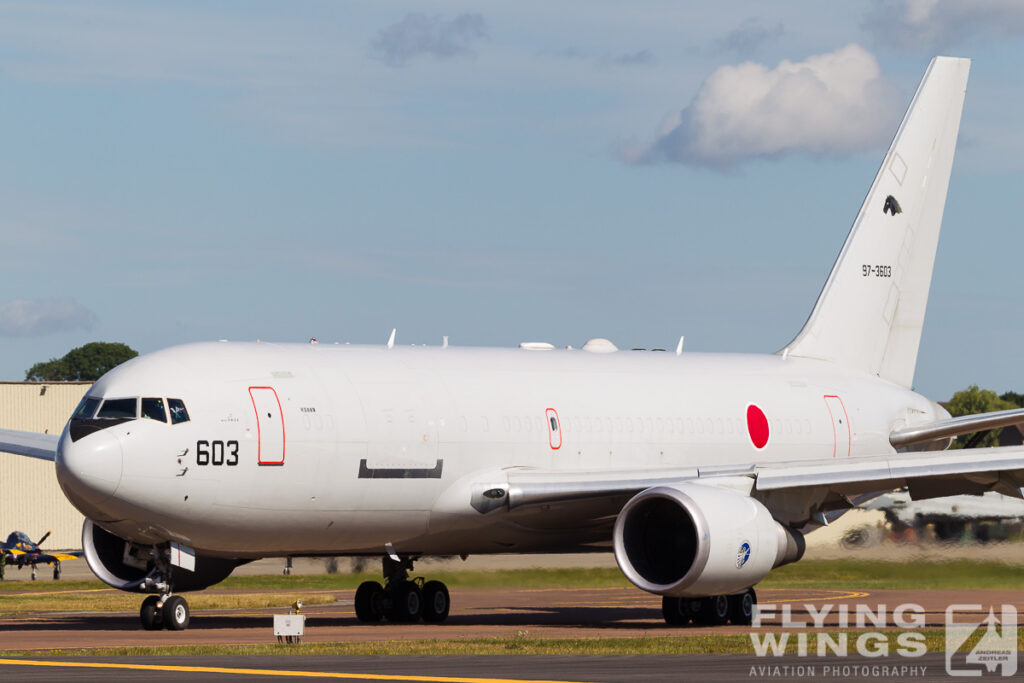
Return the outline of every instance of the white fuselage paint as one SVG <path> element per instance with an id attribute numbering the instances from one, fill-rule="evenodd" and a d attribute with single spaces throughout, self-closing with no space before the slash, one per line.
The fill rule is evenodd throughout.
<path id="1" fill-rule="evenodd" d="M 87 396 L 181 398 L 191 419 L 179 425 L 138 418 L 71 442 L 66 428 L 56 455 L 58 478 L 68 497 L 84 514 L 124 538 L 144 543 L 176 541 L 208 553 L 237 557 L 307 554 L 381 553 L 389 542 L 397 552 L 435 554 L 572 550 L 608 540 L 611 525 L 565 519 L 563 527 L 548 516 L 541 529 L 531 528 L 529 515 L 482 514 L 469 505 L 473 485 L 502 480 L 512 468 L 570 471 L 693 468 L 893 453 L 887 437 L 893 429 L 942 417 L 943 409 L 922 396 L 877 378 L 851 373 L 823 361 L 764 355 L 640 352 L 591 353 L 577 350 L 524 350 L 247 343 L 209 343 L 176 347 L 137 358 L 99 379 Z M 198 442 L 238 442 L 238 465 L 197 464 Z M 746 417 L 749 404 L 756 404 L 768 418 L 771 439 L 760 451 L 751 442 Z M 359 478 L 360 471 L 418 471 L 419 478 Z M 557 445 L 549 429 L 550 410 L 558 411 Z M 441 462 L 440 476 L 423 476 Z"/>

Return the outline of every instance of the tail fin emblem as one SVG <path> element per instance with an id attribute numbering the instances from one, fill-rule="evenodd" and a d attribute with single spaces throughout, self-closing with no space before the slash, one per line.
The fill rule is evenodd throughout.
<path id="1" fill-rule="evenodd" d="M 883 209 L 883 213 L 889 213 L 893 216 L 903 212 L 896 199 L 892 195 L 888 195 L 885 201 Z"/>

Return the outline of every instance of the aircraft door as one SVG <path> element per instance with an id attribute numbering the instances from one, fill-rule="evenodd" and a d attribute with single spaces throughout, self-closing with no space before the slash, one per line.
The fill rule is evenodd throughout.
<path id="1" fill-rule="evenodd" d="M 272 387 L 250 387 L 249 392 L 257 418 L 258 432 L 258 465 L 283 465 L 285 457 L 285 428 L 282 407 L 278 396 Z"/>
<path id="2" fill-rule="evenodd" d="M 824 399 L 831 418 L 834 435 L 834 444 L 833 457 L 849 457 L 851 448 L 851 431 L 848 416 L 841 398 L 834 395 L 825 395 Z"/>

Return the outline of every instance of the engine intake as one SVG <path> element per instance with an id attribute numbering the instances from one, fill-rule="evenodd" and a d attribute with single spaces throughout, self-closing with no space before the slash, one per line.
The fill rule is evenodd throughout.
<path id="1" fill-rule="evenodd" d="M 763 504 L 751 497 L 734 491 L 701 484 L 681 484 L 677 486 L 659 486 L 644 491 L 632 498 L 622 509 L 615 524 L 613 540 L 616 559 L 620 568 L 629 580 L 642 589 L 653 593 L 677 597 L 699 597 L 737 592 L 758 583 L 775 567 L 798 560 L 805 549 L 802 535 L 779 524 Z"/>
<path id="2" fill-rule="evenodd" d="M 83 526 L 82 540 L 84 554 L 89 567 L 100 580 L 117 589 L 133 592 L 154 592 L 153 585 L 163 578 L 167 578 L 175 591 L 201 590 L 222 581 L 243 561 L 197 555 L 194 572 L 171 566 L 171 577 L 160 577 L 154 559 L 157 553 L 166 552 L 164 548 L 134 544 L 105 530 L 87 518 Z"/>

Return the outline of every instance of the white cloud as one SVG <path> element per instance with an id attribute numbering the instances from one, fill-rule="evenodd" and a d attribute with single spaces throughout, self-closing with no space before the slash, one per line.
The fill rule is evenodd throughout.
<path id="1" fill-rule="evenodd" d="M 430 16 L 420 13 L 409 13 L 403 20 L 380 31 L 372 45 L 374 57 L 390 66 L 402 66 L 417 56 L 426 55 L 441 59 L 473 53 L 470 45 L 486 37 L 486 23 L 482 15 L 474 13 L 464 13 L 446 22 L 437 16 Z"/>
<path id="2" fill-rule="evenodd" d="M 0 336 L 19 337 L 37 336 L 80 329 L 91 330 L 98 318 L 95 314 L 71 297 L 38 299 L 16 299 L 0 305 Z"/>
<path id="3" fill-rule="evenodd" d="M 918 48 L 943 49 L 980 36 L 1012 36 L 1024 34 L 1024 4 L 1018 0 L 895 0 L 876 0 L 874 6 L 865 16 L 862 26 L 880 42 L 906 48 Z"/>
<path id="4" fill-rule="evenodd" d="M 782 61 L 773 70 L 753 62 L 718 67 L 704 82 L 691 103 L 683 110 L 666 118 L 652 144 L 623 150 L 624 159 L 633 162 L 671 162 L 725 168 L 753 158 L 781 157 L 793 154 L 844 155 L 885 143 L 894 131 L 899 102 L 894 90 L 882 76 L 876 59 L 861 47 L 852 44 L 834 52 L 812 56 L 801 62 Z"/>

